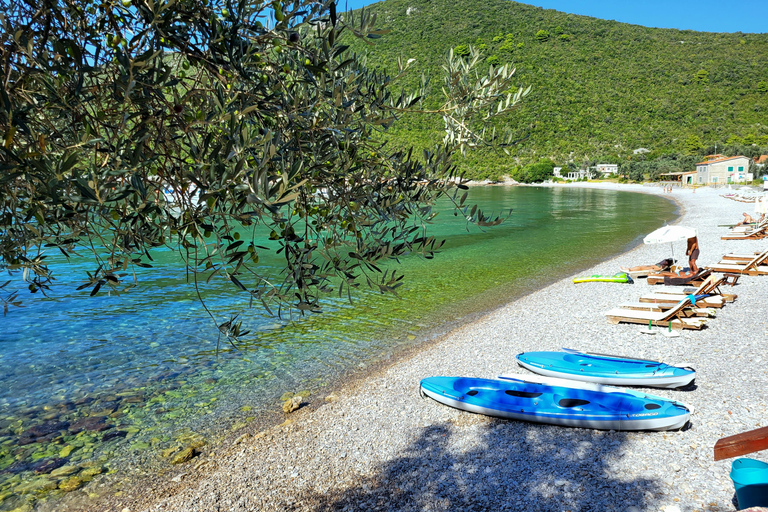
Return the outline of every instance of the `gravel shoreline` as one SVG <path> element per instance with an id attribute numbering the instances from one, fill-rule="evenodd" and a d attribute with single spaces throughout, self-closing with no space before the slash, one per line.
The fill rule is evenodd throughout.
<path id="1" fill-rule="evenodd" d="M 713 462 L 713 447 L 718 438 L 768 425 L 768 356 L 765 349 L 768 330 L 765 302 L 768 278 L 744 276 L 732 290 L 739 298 L 719 311 L 703 331 L 686 331 L 678 338 L 640 334 L 641 326 L 608 324 L 602 312 L 654 289 L 641 278 L 632 285 L 608 283 L 572 284 L 570 277 L 508 304 L 429 343 L 386 368 L 336 389 L 330 401 L 315 403 L 286 417 L 286 423 L 261 432 L 248 434 L 178 468 L 175 476 L 99 505 L 98 510 L 132 511 L 381 510 L 592 510 L 735 511 L 729 461 Z M 691 391 L 654 390 L 655 394 L 681 399 L 695 406 L 691 428 L 680 432 L 609 432 L 555 427 L 501 420 L 459 411 L 418 396 L 419 379 L 434 375 L 461 375 L 491 378 L 508 371 L 525 371 L 513 364 L 516 353 L 533 350 L 556 350 L 563 347 L 630 355 L 674 363 L 688 360 L 697 370 L 696 388 Z M 669 196 L 681 206 L 680 224 L 698 229 L 701 249 L 700 265 L 715 263 L 728 251 L 747 252 L 766 248 L 767 241 L 720 241 L 724 224 L 736 222 L 744 210 L 752 214 L 752 205 L 721 198 L 722 190 L 676 190 Z M 596 265 L 580 274 L 614 274 L 622 266 L 652 263 L 669 256 L 669 246 L 642 246 Z M 661 188 L 597 183 L 590 186 L 660 194 Z M 675 255 L 684 261 L 684 242 L 675 246 Z M 768 452 L 749 456 L 768 461 Z"/>

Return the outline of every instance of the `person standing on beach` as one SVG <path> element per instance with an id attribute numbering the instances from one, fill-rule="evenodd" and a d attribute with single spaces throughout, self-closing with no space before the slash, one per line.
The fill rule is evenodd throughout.
<path id="1" fill-rule="evenodd" d="M 696 261 L 699 255 L 699 246 L 698 241 L 696 236 L 687 239 L 687 247 L 686 254 L 689 258 L 689 266 L 691 275 L 696 275 L 699 271 Z"/>

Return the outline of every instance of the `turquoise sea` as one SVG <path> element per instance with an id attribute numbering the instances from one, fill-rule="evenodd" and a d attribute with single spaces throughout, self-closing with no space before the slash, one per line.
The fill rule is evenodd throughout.
<path id="1" fill-rule="evenodd" d="M 139 276 L 139 287 L 123 295 L 88 297 L 88 290 L 75 291 L 88 267 L 81 260 L 52 266 L 60 281 L 48 298 L 21 291 L 26 308 L 13 308 L 0 321 L 0 510 L 12 510 L 25 504 L 46 508 L 74 489 L 99 494 L 91 479 L 120 481 L 137 472 L 162 471 L 183 448 L 199 448 L 253 422 L 284 422 L 280 398 L 286 392 L 309 394 L 309 401 L 321 400 L 343 376 L 365 369 L 475 316 L 634 246 L 644 235 L 676 217 L 675 205 L 662 198 L 644 194 L 563 187 L 551 188 L 490 186 L 473 188 L 468 199 L 487 212 L 514 211 L 502 225 L 482 230 L 467 224 L 444 204 L 431 233 L 447 242 L 433 261 L 414 256 L 403 258 L 398 268 L 406 276 L 397 296 L 362 290 L 351 303 L 345 298 L 327 297 L 323 313 L 279 319 L 268 315 L 223 283 L 208 294 L 208 306 L 222 318 L 238 312 L 254 333 L 238 351 L 227 346 L 216 356 L 217 330 L 202 309 L 172 253 L 155 255 L 157 265 L 151 274 Z M 23 289 L 19 276 L 12 276 L 12 286 Z"/>

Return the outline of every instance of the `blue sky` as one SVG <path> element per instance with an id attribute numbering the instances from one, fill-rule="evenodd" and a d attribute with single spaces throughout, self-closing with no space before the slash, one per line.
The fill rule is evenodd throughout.
<path id="1" fill-rule="evenodd" d="M 532 0 L 521 2 L 549 9 L 652 27 L 686 29 L 711 32 L 734 32 L 757 33 L 768 32 L 768 0 L 567 0 Z M 347 6 L 355 9 L 375 2 L 368 0 L 339 0 L 340 11 Z"/>

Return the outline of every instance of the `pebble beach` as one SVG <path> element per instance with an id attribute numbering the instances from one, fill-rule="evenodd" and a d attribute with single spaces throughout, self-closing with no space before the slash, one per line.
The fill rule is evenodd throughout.
<path id="1" fill-rule="evenodd" d="M 634 284 L 572 282 L 570 276 L 508 304 L 419 347 L 363 377 L 354 378 L 323 395 L 310 397 L 310 404 L 280 418 L 285 422 L 263 430 L 245 430 L 164 476 L 105 501 L 95 500 L 87 509 L 123 512 L 198 511 L 369 510 L 426 511 L 477 510 L 599 511 L 737 511 L 733 485 L 729 477 L 731 460 L 714 462 L 713 447 L 717 439 L 768 425 L 768 316 L 766 308 L 768 277 L 741 276 L 736 286 L 725 288 L 739 297 L 718 311 L 702 331 L 683 331 L 678 338 L 645 334 L 646 326 L 608 323 L 603 312 L 660 288 L 637 278 Z M 557 427 L 497 419 L 456 410 L 419 396 L 420 379 L 437 375 L 493 378 L 505 372 L 525 373 L 514 362 L 514 356 L 523 351 L 558 350 L 563 347 L 678 363 L 686 361 L 698 371 L 695 385 L 685 390 L 648 390 L 690 404 L 695 408 L 689 428 L 670 432 L 620 432 Z M 765 250 L 768 240 L 726 241 L 719 239 L 728 229 L 717 225 L 737 223 L 743 212 L 753 213 L 753 205 L 724 198 L 725 189 L 677 189 L 667 194 L 660 188 L 637 185 L 587 184 L 596 187 L 665 195 L 679 204 L 681 216 L 674 223 L 697 229 L 700 248 L 699 267 L 718 262 L 725 253 Z M 615 274 L 621 267 L 654 263 L 670 256 L 670 245 L 641 245 L 578 274 Z M 675 257 L 684 262 L 685 241 L 674 245 Z M 768 451 L 748 455 L 768 462 Z"/>

